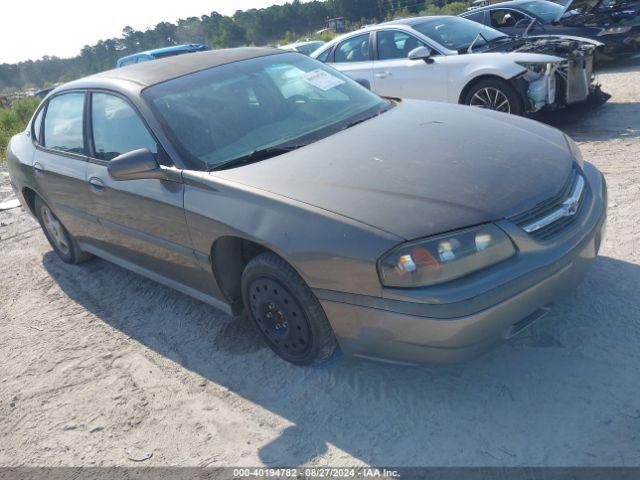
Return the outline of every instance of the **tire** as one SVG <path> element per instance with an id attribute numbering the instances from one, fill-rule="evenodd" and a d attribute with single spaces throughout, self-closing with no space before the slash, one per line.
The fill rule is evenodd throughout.
<path id="1" fill-rule="evenodd" d="M 78 245 L 76 240 L 66 229 L 45 202 L 38 196 L 36 196 L 34 204 L 36 216 L 45 235 L 50 244 L 60 259 L 69 264 L 79 264 L 92 258 L 92 255 L 82 251 Z"/>
<path id="2" fill-rule="evenodd" d="M 245 310 L 269 347 L 281 358 L 296 365 L 307 365 L 321 362 L 329 358 L 334 352 L 337 346 L 335 335 L 319 302 L 313 293 L 296 271 L 282 259 L 273 253 L 263 253 L 252 259 L 244 269 L 241 282 Z"/>
<path id="3" fill-rule="evenodd" d="M 469 87 L 463 100 L 463 104 L 517 115 L 522 115 L 524 111 L 523 100 L 516 90 L 507 82 L 501 79 L 495 78 L 491 78 L 476 82 Z M 506 106 L 504 100 L 509 103 Z M 493 95 L 498 92 L 497 96 Z M 481 105 L 487 104 L 486 107 Z"/>

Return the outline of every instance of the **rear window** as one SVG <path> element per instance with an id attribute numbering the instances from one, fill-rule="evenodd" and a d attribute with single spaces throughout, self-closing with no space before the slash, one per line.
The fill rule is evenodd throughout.
<path id="1" fill-rule="evenodd" d="M 83 129 L 83 114 L 85 93 L 74 92 L 54 97 L 49 101 L 46 114 L 44 121 L 44 144 L 46 148 L 67 152 L 80 154 L 84 154 Z"/>

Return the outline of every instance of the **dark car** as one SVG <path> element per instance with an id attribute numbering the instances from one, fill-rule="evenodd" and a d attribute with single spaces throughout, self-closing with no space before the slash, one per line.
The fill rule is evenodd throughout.
<path id="1" fill-rule="evenodd" d="M 594 39 L 604 44 L 597 52 L 596 60 L 608 60 L 627 57 L 640 52 L 640 20 L 635 9 L 632 5 L 611 0 L 566 0 L 566 6 L 545 0 L 514 0 L 472 9 L 459 16 L 490 26 L 512 36 L 565 35 Z"/>
<path id="2" fill-rule="evenodd" d="M 575 143 L 560 131 L 536 122 L 484 109 L 438 103 L 382 99 L 338 71 L 301 54 L 271 49 L 250 48 L 196 53 L 105 72 L 58 87 L 42 104 L 24 132 L 13 137 L 7 150 L 11 181 L 23 205 L 36 216 L 55 251 L 64 262 L 77 263 L 96 255 L 237 315 L 246 312 L 269 346 L 285 360 L 303 365 L 329 357 L 339 344 L 346 353 L 407 363 L 458 361 L 481 352 L 531 325 L 581 280 L 599 250 L 606 213 L 606 187 L 600 171 L 582 159 Z"/>

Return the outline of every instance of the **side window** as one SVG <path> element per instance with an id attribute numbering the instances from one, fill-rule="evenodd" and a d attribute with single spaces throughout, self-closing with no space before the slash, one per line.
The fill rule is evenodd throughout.
<path id="1" fill-rule="evenodd" d="M 41 134 L 42 119 L 44 112 L 45 108 L 43 106 L 39 111 L 37 115 L 34 119 L 32 125 L 32 138 L 36 143 L 40 143 L 41 139 Z"/>
<path id="2" fill-rule="evenodd" d="M 158 150 L 157 144 L 137 114 L 127 102 L 117 96 L 101 93 L 92 93 L 92 116 L 93 138 L 96 158 L 104 160 L 110 160 L 121 154 L 145 147 L 155 154 Z"/>
<path id="3" fill-rule="evenodd" d="M 378 56 L 379 60 L 406 59 L 411 51 L 420 46 L 425 46 L 424 42 L 421 42 L 411 35 L 398 31 L 389 30 L 385 31 L 377 31 L 377 42 Z"/>
<path id="4" fill-rule="evenodd" d="M 327 48 L 320 54 L 316 57 L 316 60 L 326 63 L 328 60 L 329 55 L 332 49 L 333 48 Z"/>
<path id="5" fill-rule="evenodd" d="M 339 44 L 335 52 L 335 62 L 338 63 L 353 62 L 366 61 L 370 60 L 369 41 L 369 32 L 346 40 Z"/>
<path id="6" fill-rule="evenodd" d="M 505 9 L 496 9 L 491 11 L 491 26 L 494 28 L 504 28 L 515 27 L 516 23 L 521 20 L 527 18 L 526 16 L 520 13 L 513 10 Z"/>
<path id="7" fill-rule="evenodd" d="M 484 23 L 484 11 L 480 11 L 480 12 L 471 13 L 463 16 L 463 18 L 465 18 L 469 20 L 474 21 L 478 23 Z"/>
<path id="8" fill-rule="evenodd" d="M 44 146 L 51 149 L 80 154 L 84 154 L 83 129 L 83 114 L 85 93 L 74 92 L 57 96 L 49 100 L 46 115 L 44 121 Z"/>

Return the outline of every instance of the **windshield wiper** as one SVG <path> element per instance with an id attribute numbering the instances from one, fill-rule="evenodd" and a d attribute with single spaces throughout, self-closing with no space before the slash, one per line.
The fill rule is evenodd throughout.
<path id="1" fill-rule="evenodd" d="M 215 165 L 208 170 L 209 172 L 231 168 L 256 162 L 277 156 L 282 154 L 287 153 L 307 145 L 308 144 L 302 144 L 298 145 L 290 145 L 270 147 L 259 149 L 257 149 L 250 153 Z"/>
<path id="2" fill-rule="evenodd" d="M 378 116 L 392 108 L 390 104 L 386 107 L 381 109 L 381 110 L 370 116 L 368 116 L 351 121 L 341 128 L 341 130 L 345 130 L 359 124 Z"/>
<path id="3" fill-rule="evenodd" d="M 478 32 L 478 33 L 467 49 L 467 53 L 473 53 L 473 47 L 480 37 L 481 38 L 486 42 L 484 43 L 488 44 L 489 43 L 485 37 L 483 36 L 481 32 Z"/>
<path id="4" fill-rule="evenodd" d="M 536 23 L 536 19 L 534 18 L 533 18 L 526 28 L 522 35 L 522 38 L 526 38 L 528 37 L 528 33 L 532 26 Z"/>

